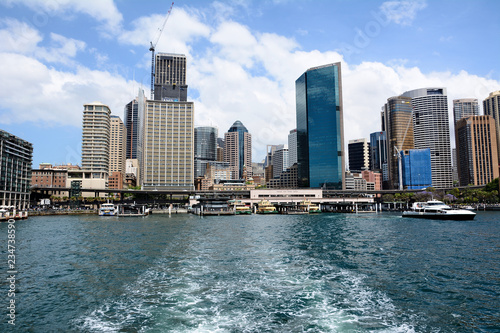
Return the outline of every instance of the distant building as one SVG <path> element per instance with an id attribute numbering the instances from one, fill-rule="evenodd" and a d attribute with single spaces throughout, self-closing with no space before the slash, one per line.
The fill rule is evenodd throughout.
<path id="1" fill-rule="evenodd" d="M 187 102 L 187 93 L 188 87 L 186 83 L 186 56 L 182 54 L 159 53 L 156 54 L 155 60 L 154 91 L 154 101 L 179 102 Z"/>
<path id="2" fill-rule="evenodd" d="M 375 132 L 370 134 L 370 170 L 374 171 L 378 171 L 382 173 L 382 181 L 388 181 L 389 177 L 387 172 L 387 145 L 386 134 L 383 130 L 382 132 Z"/>
<path id="3" fill-rule="evenodd" d="M 344 139 L 341 71 L 341 63 L 335 63 L 309 69 L 296 80 L 296 112 L 297 134 L 298 187 L 319 188 L 344 189 L 345 165 L 345 156 L 343 146 Z"/>
<path id="4" fill-rule="evenodd" d="M 123 189 L 124 187 L 125 180 L 124 179 L 124 174 L 121 172 L 120 172 L 114 171 L 116 172 L 112 172 L 108 180 L 108 188 L 111 189 Z"/>
<path id="5" fill-rule="evenodd" d="M 349 164 L 349 170 L 352 172 L 360 172 L 363 170 L 369 170 L 370 166 L 370 156 L 369 143 L 366 138 L 361 138 L 363 139 L 349 140 L 348 146 Z"/>
<path id="6" fill-rule="evenodd" d="M 66 188 L 66 182 L 68 170 L 61 170 L 49 168 L 44 167 L 46 168 L 32 169 L 31 178 L 31 187 L 38 188 Z"/>
<path id="7" fill-rule="evenodd" d="M 297 129 L 292 129 L 294 130 L 291 130 L 288 136 L 288 141 L 289 161 L 289 167 L 297 163 Z"/>
<path id="8" fill-rule="evenodd" d="M 412 149 L 400 152 L 402 165 L 403 189 L 423 189 L 432 186 L 431 161 L 431 154 L 430 149 Z"/>
<path id="9" fill-rule="evenodd" d="M 484 116 L 472 116 L 459 120 L 456 125 L 458 174 L 460 186 L 466 186 L 470 184 L 479 186 L 484 185 L 499 177 L 498 158 L 498 153 L 495 120 L 490 116 L 486 115 Z"/>
<path id="10" fill-rule="evenodd" d="M 280 149 L 279 149 L 273 154 L 271 164 L 272 162 L 273 168 L 273 178 L 279 178 L 282 172 L 286 171 L 288 167 L 289 161 L 289 153 L 288 148 L 284 147 Z"/>
<path id="11" fill-rule="evenodd" d="M 295 164 L 288 168 L 280 174 L 279 178 L 270 179 L 267 183 L 267 188 L 298 188 L 298 173 L 297 162 Z"/>
<path id="12" fill-rule="evenodd" d="M 126 169 L 125 173 L 126 175 L 133 174 L 134 176 L 135 177 L 127 176 L 126 177 L 126 181 L 127 179 L 131 179 L 133 178 L 135 183 L 137 184 L 137 180 L 141 179 L 140 178 L 140 164 L 138 159 L 127 159 L 126 162 Z M 139 186 L 137 185 L 132 185 L 135 186 Z"/>
<path id="13" fill-rule="evenodd" d="M 373 190 L 377 191 L 382 190 L 382 174 L 379 172 L 375 172 L 366 170 L 361 172 L 361 177 L 366 180 L 367 184 L 367 190 Z"/>
<path id="14" fill-rule="evenodd" d="M 450 135 L 447 93 L 446 88 L 439 88 L 427 88 L 417 89 L 405 92 L 403 96 L 411 98 L 412 106 L 414 110 L 414 149 L 424 149 L 429 148 L 431 153 L 432 186 L 438 188 L 450 188 L 453 184 L 452 180 L 451 157 Z"/>
<path id="15" fill-rule="evenodd" d="M 144 121 L 143 159 L 141 168 L 142 186 L 146 189 L 183 189 L 190 190 L 194 188 L 194 173 L 193 169 L 194 153 L 194 104 L 190 102 L 172 102 L 147 100 Z"/>
<path id="16" fill-rule="evenodd" d="M 386 143 L 388 180 L 384 184 L 386 189 L 399 189 L 400 181 L 398 158 L 398 152 L 416 148 L 414 147 L 414 137 L 413 110 L 410 97 L 398 96 L 389 98 L 383 108 L 383 116 L 386 139 Z"/>
<path id="17" fill-rule="evenodd" d="M 29 208 L 31 171 L 33 148 L 32 144 L 5 131 L 0 130 L 0 205 L 5 206 L 13 206 L 18 210 L 25 210 Z"/>
<path id="18" fill-rule="evenodd" d="M 218 129 L 215 127 L 204 126 L 206 127 L 196 127 L 194 130 L 194 176 L 197 177 L 203 176 L 205 174 L 206 164 L 209 161 L 217 161 L 217 145 Z"/>
<path id="19" fill-rule="evenodd" d="M 110 155 L 111 125 L 111 111 L 108 106 L 98 102 L 84 104 L 83 119 L 82 144 L 82 169 L 88 173 L 93 181 L 94 188 L 107 188 L 108 184 Z"/>
<path id="20" fill-rule="evenodd" d="M 457 122 L 463 118 L 471 116 L 479 116 L 479 108 L 478 99 L 469 98 L 467 99 L 457 99 L 453 100 L 453 106 L 454 122 L 455 126 Z"/>
<path id="21" fill-rule="evenodd" d="M 497 147 L 498 151 L 497 154 L 500 159 L 500 89 L 499 91 L 491 92 L 488 97 L 483 101 L 483 105 L 484 115 L 488 115 L 493 117 L 495 121 L 496 134 L 497 140 Z"/>
<path id="22" fill-rule="evenodd" d="M 116 172 L 122 173 L 121 179 L 123 180 L 126 169 L 126 142 L 127 132 L 126 128 L 121 119 L 117 116 L 111 115 L 111 131 L 110 154 L 110 165 L 109 170 L 110 174 Z"/>
<path id="23" fill-rule="evenodd" d="M 227 133 L 225 133 L 224 144 L 224 161 L 229 163 L 231 168 L 231 175 L 232 179 L 244 179 L 244 173 L 248 177 L 252 177 L 252 142 L 251 135 L 243 124 L 238 120 L 232 125 Z"/>
<path id="24" fill-rule="evenodd" d="M 124 124 L 127 130 L 126 143 L 126 159 L 140 159 L 141 129 L 141 123 L 145 105 L 146 99 L 144 95 L 144 91 L 141 89 L 139 89 L 138 97 L 130 102 L 125 106 L 124 115 Z"/>

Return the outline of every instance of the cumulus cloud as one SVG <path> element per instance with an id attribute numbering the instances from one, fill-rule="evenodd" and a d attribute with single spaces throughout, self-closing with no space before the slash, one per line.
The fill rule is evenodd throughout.
<path id="1" fill-rule="evenodd" d="M 71 18 L 73 14 L 83 13 L 93 18 L 102 23 L 100 30 L 103 36 L 111 37 L 119 31 L 123 18 L 112 0 L 88 0 L 84 1 L 64 0 L 0 0 L 1 4 L 11 7 L 15 5 L 22 5 L 31 9 L 35 12 L 32 18 L 32 23 L 39 27 L 47 24 L 48 20 L 55 15 L 60 15 L 67 19 Z"/>
<path id="2" fill-rule="evenodd" d="M 418 11 L 423 10 L 427 5 L 425 0 L 398 0 L 394 1 L 387 1 L 383 3 L 380 7 L 381 12 L 386 16 L 388 20 L 401 25 L 410 25 L 416 17 Z"/>
<path id="3" fill-rule="evenodd" d="M 371 132 L 380 131 L 380 110 L 388 98 L 413 89 L 432 86 L 447 87 L 451 114 L 451 100 L 458 98 L 476 98 L 482 101 L 492 91 L 499 90 L 500 82 L 468 73 L 440 72 L 424 73 L 417 67 L 410 67 L 404 58 L 387 63 L 374 62 L 348 63 L 340 52 L 312 50 L 303 50 L 297 40 L 276 34 L 257 32 L 235 21 L 218 17 L 213 25 L 208 24 L 203 13 L 181 8 L 173 11 L 156 50 L 187 54 L 188 60 L 187 70 L 188 74 L 189 98 L 195 102 L 195 126 L 217 126 L 221 137 L 237 119 L 241 121 L 253 135 L 253 157 L 256 162 L 264 157 L 266 145 L 286 143 L 289 131 L 295 127 L 295 80 L 309 68 L 336 62 L 342 62 L 345 140 L 367 138 Z M 47 124 L 81 126 L 82 104 L 98 100 L 110 106 L 113 113 L 123 117 L 123 108 L 135 95 L 139 84 L 111 71 L 89 68 L 76 63 L 70 70 L 50 67 L 51 61 L 63 61 L 54 57 L 57 51 L 65 55 L 63 59 L 72 59 L 86 48 L 85 43 L 57 34 L 45 36 L 50 43 L 44 49 L 39 46 L 44 38 L 36 29 L 19 21 L 6 19 L 0 21 L 0 38 L 6 42 L 0 54 L 0 97 L 2 101 L 0 123 L 32 121 Z M 136 55 L 148 68 L 150 59 L 149 42 L 164 19 L 164 15 L 152 15 L 139 18 L 117 33 L 118 42 L 124 47 L 144 46 L 144 52 Z M 91 48 L 88 52 L 105 62 L 113 60 Z M 20 42 L 19 36 L 26 36 Z"/>

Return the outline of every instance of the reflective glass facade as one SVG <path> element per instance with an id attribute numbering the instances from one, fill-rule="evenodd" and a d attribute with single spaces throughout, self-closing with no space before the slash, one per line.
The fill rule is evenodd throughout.
<path id="1" fill-rule="evenodd" d="M 198 127 L 194 129 L 194 156 L 195 162 L 194 177 L 204 176 L 206 169 L 206 163 L 209 161 L 215 161 L 217 157 L 217 145 L 218 129 L 215 127 Z"/>
<path id="2" fill-rule="evenodd" d="M 402 167 L 403 185 L 404 189 L 423 189 L 432 186 L 431 159 L 431 151 L 428 147 L 427 149 L 412 149 L 406 154 L 401 150 Z"/>
<path id="3" fill-rule="evenodd" d="M 309 69 L 300 77 L 296 81 L 296 103 L 297 137 L 298 185 L 301 187 L 342 189 L 344 185 L 343 125 L 343 114 L 341 84 L 341 70 L 340 63 L 336 63 Z"/>
<path id="4" fill-rule="evenodd" d="M 376 171 L 374 170 L 380 171 L 383 169 L 383 165 L 387 163 L 387 157 L 386 136 L 386 132 L 375 132 L 370 134 L 370 162 L 371 164 L 370 169 Z"/>

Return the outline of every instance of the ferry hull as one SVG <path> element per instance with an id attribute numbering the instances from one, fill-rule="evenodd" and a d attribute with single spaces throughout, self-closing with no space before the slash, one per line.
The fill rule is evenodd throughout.
<path id="1" fill-rule="evenodd" d="M 434 213 L 436 214 L 428 213 L 423 214 L 417 213 L 403 213 L 402 217 L 419 218 L 424 219 L 445 220 L 473 220 L 475 216 L 475 214 L 450 214 Z"/>

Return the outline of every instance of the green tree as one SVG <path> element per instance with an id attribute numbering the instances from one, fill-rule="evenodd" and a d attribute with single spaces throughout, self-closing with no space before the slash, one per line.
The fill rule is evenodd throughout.
<path id="1" fill-rule="evenodd" d="M 495 178 L 494 180 L 489 183 L 485 186 L 484 190 L 488 192 L 497 191 L 499 190 L 499 178 Z"/>
<path id="2" fill-rule="evenodd" d="M 394 202 L 395 198 L 394 200 L 394 195 L 390 194 L 384 194 L 382 197 L 382 201 L 385 202 Z"/>

